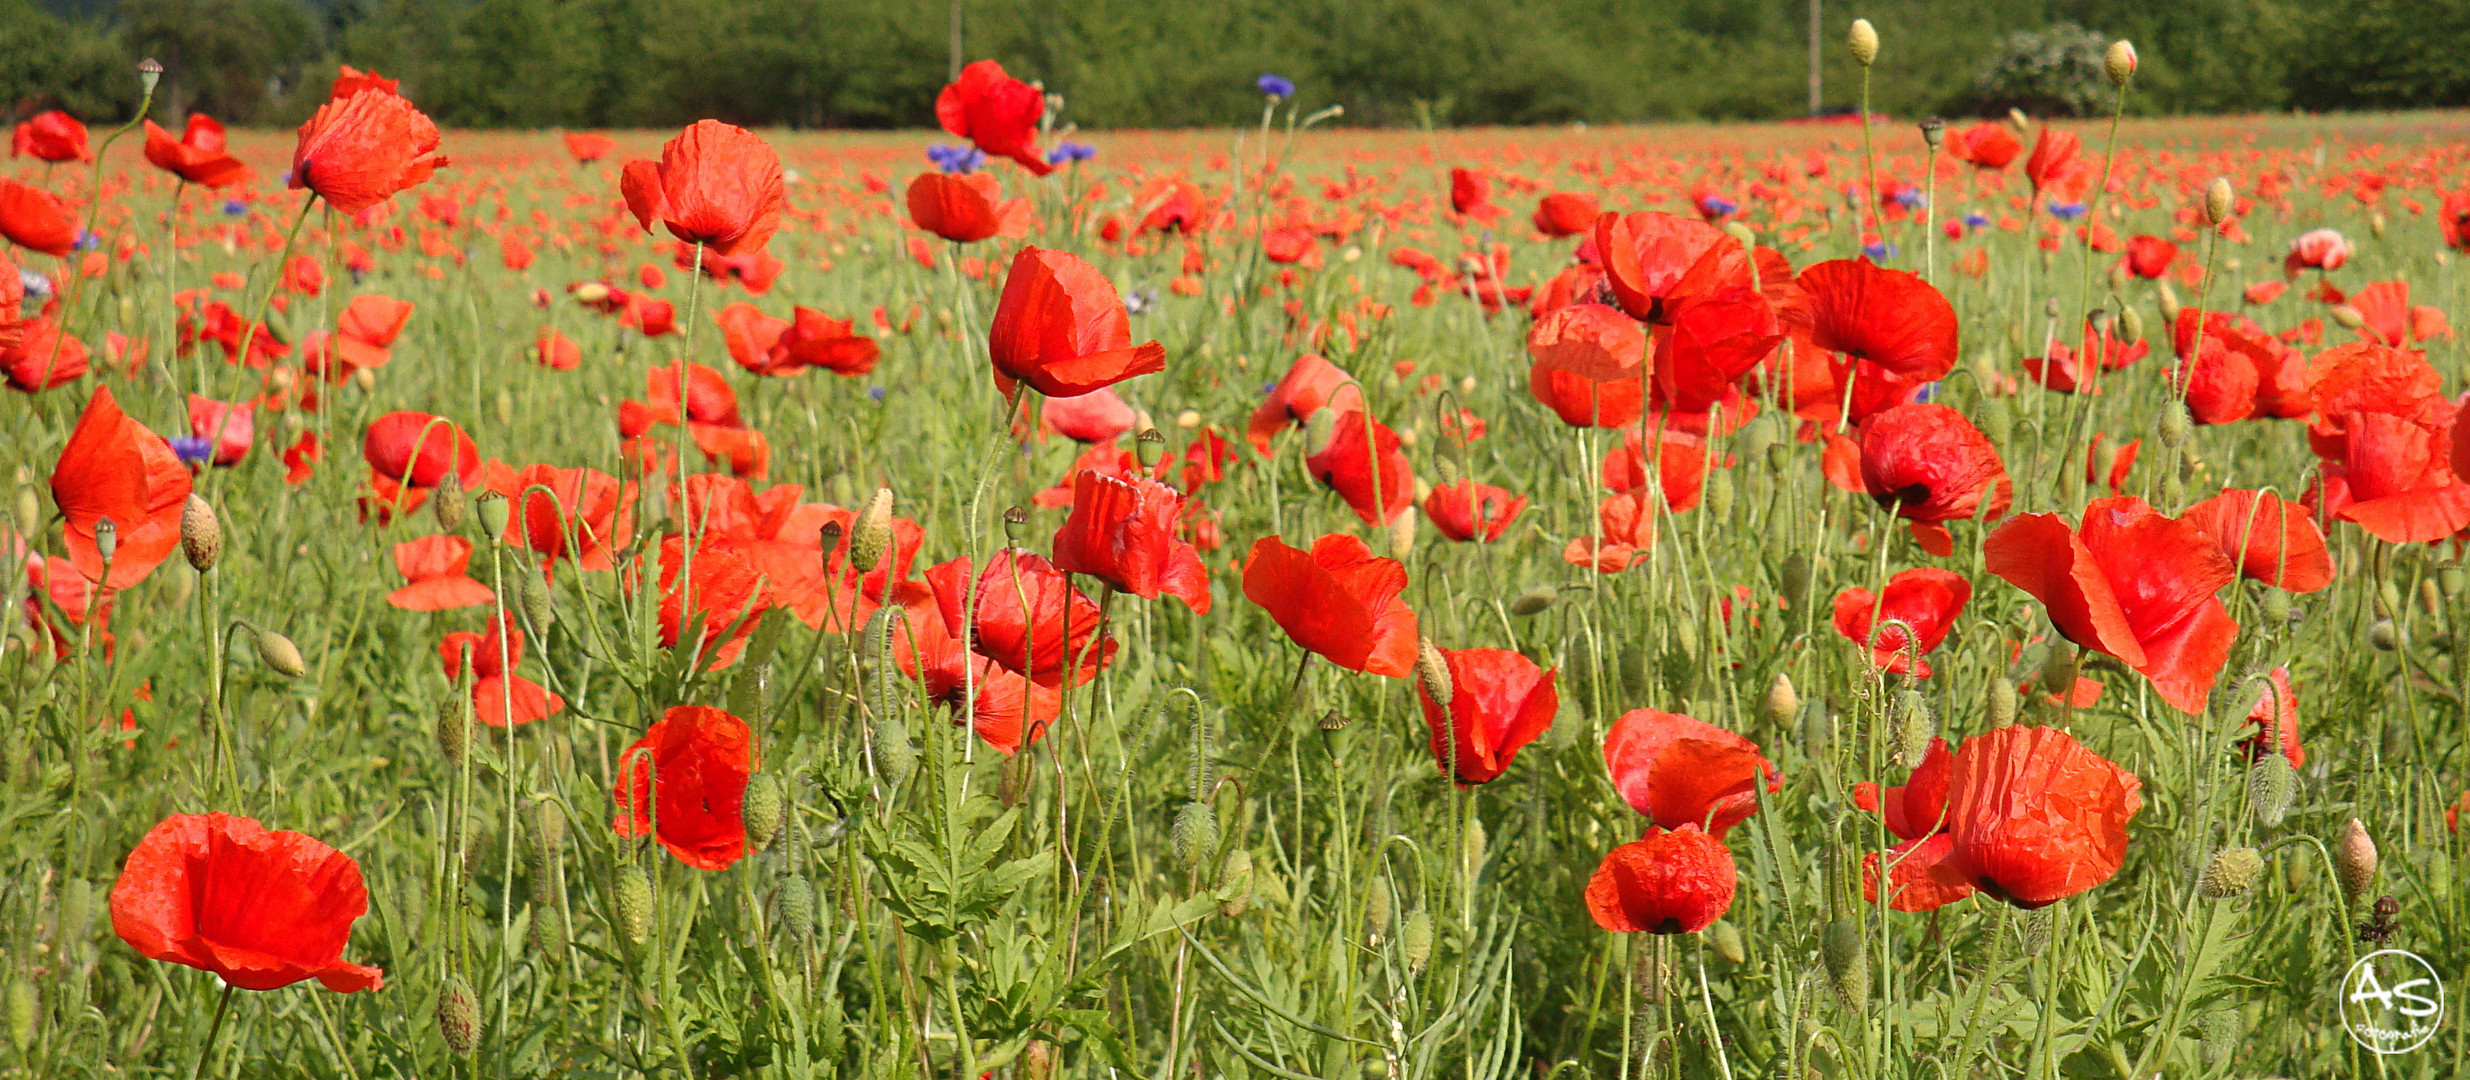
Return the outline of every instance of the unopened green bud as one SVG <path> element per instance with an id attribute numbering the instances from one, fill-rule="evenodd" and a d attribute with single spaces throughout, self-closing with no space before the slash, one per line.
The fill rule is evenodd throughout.
<path id="1" fill-rule="evenodd" d="M 1367 894 L 1365 916 L 1369 939 L 1375 945 L 1388 934 L 1395 912 L 1395 898 L 1386 879 L 1377 879 Z"/>
<path id="2" fill-rule="evenodd" d="M 2120 39 L 2112 43 L 2105 52 L 2104 61 L 2105 73 L 2114 88 L 2125 88 L 2137 69 L 2138 61 L 2136 50 L 2128 40 Z"/>
<path id="3" fill-rule="evenodd" d="M 301 678 L 307 673 L 306 664 L 296 644 L 284 635 L 270 630 L 258 629 L 255 634 L 257 650 L 261 660 L 267 667 L 289 678 Z"/>
<path id="4" fill-rule="evenodd" d="M 1778 671 L 1770 683 L 1761 701 L 1762 714 L 1768 723 L 1780 726 L 1788 724 L 1800 711 L 1800 700 L 1793 683 L 1786 672 Z"/>
<path id="5" fill-rule="evenodd" d="M 468 982 L 459 974 L 449 974 L 440 988 L 436 1008 L 436 1018 L 440 1033 L 451 1053 L 458 1057 L 469 1057 L 476 1051 L 481 1037 L 482 1025 L 477 999 Z"/>
<path id="6" fill-rule="evenodd" d="M 2387 652 L 2395 651 L 2399 644 L 2399 633 L 2392 619 L 2388 618 L 2378 618 L 2370 627 L 2368 634 L 2369 643 L 2375 650 Z"/>
<path id="7" fill-rule="evenodd" d="M 2133 344 L 2143 341 L 2144 331 L 2144 323 L 2140 312 L 2132 307 L 2123 307 L 2118 311 L 2117 324 L 2117 336 L 2126 343 Z"/>
<path id="8" fill-rule="evenodd" d="M 1729 963 L 1738 964 L 1746 962 L 1746 951 L 1744 938 L 1736 925 L 1729 920 L 1719 920 L 1709 928 L 1707 941 L 1719 957 Z"/>
<path id="9" fill-rule="evenodd" d="M 31 981 L 19 975 L 8 983 L 6 994 L 6 1008 L 9 1037 L 21 1056 L 27 1053 L 34 1041 L 40 1016 L 40 1004 L 37 990 Z"/>
<path id="10" fill-rule="evenodd" d="M 180 544 L 184 556 L 193 569 L 201 573 L 211 570 L 217 563 L 223 547 L 223 538 L 218 519 L 211 506 L 201 497 L 192 492 L 184 505 L 180 521 Z"/>
<path id="11" fill-rule="evenodd" d="M 614 908 L 620 934 L 629 942 L 640 945 L 649 939 L 655 903 L 653 889 L 648 876 L 639 866 L 627 865 L 618 870 L 615 880 Z"/>
<path id="12" fill-rule="evenodd" d="M 469 515 L 471 501 L 457 473 L 450 469 L 432 491 L 431 504 L 434 518 L 443 533 L 451 533 L 457 531 Z"/>
<path id="13" fill-rule="evenodd" d="M 1445 712 L 1450 709 L 1454 696 L 1454 682 L 1445 655 L 1429 638 L 1420 639 L 1415 670 L 1424 693 L 1436 705 Z"/>
<path id="14" fill-rule="evenodd" d="M 2335 862 L 2338 878 L 2347 900 L 2354 904 L 2360 900 L 2374 883 L 2378 867 L 2378 853 L 2362 822 L 2353 817 L 2347 823 L 2335 849 Z"/>
<path id="15" fill-rule="evenodd" d="M 530 632 L 536 635 L 545 634 L 552 624 L 554 617 L 552 587 L 541 570 L 528 567 L 518 570 L 517 585 L 520 614 Z"/>
<path id="16" fill-rule="evenodd" d="M 878 488 L 858 517 L 851 543 L 850 562 L 861 574 L 870 573 L 879 566 L 893 543 L 894 497 L 889 488 Z"/>
<path id="17" fill-rule="evenodd" d="M 1833 919 L 1825 927 L 1822 936 L 1822 956 L 1830 983 L 1847 1010 L 1857 1016 L 1865 1013 L 1870 981 L 1865 937 L 1861 920 L 1857 916 Z"/>
<path id="18" fill-rule="evenodd" d="M 1936 727 L 1926 698 L 1917 691 L 1908 689 L 1899 692 L 1894 700 L 1897 738 L 1896 761 L 1907 768 L 1918 767 L 1936 733 Z"/>
<path id="19" fill-rule="evenodd" d="M 1539 584 L 1522 591 L 1509 601 L 1508 610 L 1513 615 L 1524 617 L 1536 615 L 1551 607 L 1557 600 L 1559 591 L 1557 586 L 1549 584 Z"/>
<path id="20" fill-rule="evenodd" d="M 1217 889 L 1221 897 L 1219 913 L 1230 918 L 1241 916 L 1251 903 L 1254 872 L 1252 856 L 1247 848 L 1237 847 L 1228 852 L 1221 866 Z"/>
<path id="21" fill-rule="evenodd" d="M 1403 926 L 1400 937 L 1401 950 L 1410 976 L 1419 975 L 1430 959 L 1434 942 L 1433 920 L 1428 912 L 1420 909 L 1408 917 Z"/>
<path id="22" fill-rule="evenodd" d="M 459 687 L 456 692 L 440 702 L 436 714 L 435 735 L 442 757 L 450 768 L 460 769 L 468 750 L 472 726 L 471 699 Z"/>
<path id="23" fill-rule="evenodd" d="M 1196 799 L 1184 804 L 1177 813 L 1171 832 L 1172 851 L 1178 861 L 1188 867 L 1197 867 L 1214 854 L 1219 844 L 1219 834 L 1213 808 L 1208 801 Z"/>
<path id="24" fill-rule="evenodd" d="M 2215 177 L 2207 187 L 2204 206 L 2208 223 L 2218 225 L 2229 220 L 2235 211 L 2235 194 L 2230 182 L 2224 177 Z"/>
<path id="25" fill-rule="evenodd" d="M 2015 685 L 2002 672 L 1994 675 L 1989 685 L 1985 707 L 1987 726 L 1993 729 L 2011 726 L 2016 722 L 2020 706 L 2019 697 Z"/>
<path id="26" fill-rule="evenodd" d="M 2263 870 L 2262 855 L 2253 847 L 2238 847 L 2221 850 L 2213 856 L 2200 876 L 2199 887 L 2205 898 L 2226 899 L 2242 895 L 2249 891 Z"/>
<path id="27" fill-rule="evenodd" d="M 742 818 L 749 843 L 754 850 L 759 852 L 769 847 L 774 838 L 781 832 L 787 821 L 788 803 L 782 784 L 774 773 L 760 772 L 750 778 L 742 798 Z"/>
<path id="28" fill-rule="evenodd" d="M 2266 827 L 2279 827 L 2296 796 L 2296 774 L 2286 757 L 2278 753 L 2268 753 L 2259 758 L 2250 773 L 2248 785 L 2250 802 L 2260 824 Z"/>
<path id="29" fill-rule="evenodd" d="M 817 913 L 816 899 L 813 886 L 803 874 L 793 873 L 782 882 L 779 898 L 783 927 L 793 941 L 803 944 L 811 940 Z"/>
<path id="30" fill-rule="evenodd" d="M 1847 43 L 1852 56 L 1863 68 L 1873 64 L 1879 53 L 1880 44 L 1878 35 L 1871 23 L 1865 18 L 1856 18 L 1852 23 L 1848 32 Z"/>

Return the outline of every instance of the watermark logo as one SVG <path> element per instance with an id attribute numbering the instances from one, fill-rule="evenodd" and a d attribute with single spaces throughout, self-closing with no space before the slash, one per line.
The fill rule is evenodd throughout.
<path id="1" fill-rule="evenodd" d="M 2444 1011 L 2444 990 L 2435 970 L 2423 958 L 2404 950 L 2384 949 L 2357 960 L 2344 977 L 2340 1001 L 2343 1024 L 2353 1039 L 2370 1051 L 2382 1055 L 2407 1053 L 2426 1043 L 2441 1024 Z"/>

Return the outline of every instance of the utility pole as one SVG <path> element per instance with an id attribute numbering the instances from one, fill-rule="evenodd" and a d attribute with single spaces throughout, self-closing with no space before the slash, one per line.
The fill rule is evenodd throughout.
<path id="1" fill-rule="evenodd" d="M 949 40 L 950 56 L 948 81 L 958 81 L 963 65 L 963 0 L 951 0 Z M 1815 21 L 1815 7 L 1813 7 L 1813 56 L 1816 56 Z M 1819 0 L 1811 0 L 1814 6 Z M 1813 102 L 1816 95 L 1813 90 Z"/>
<path id="2" fill-rule="evenodd" d="M 1808 87 L 1808 113 L 1814 116 L 1820 113 L 1822 106 L 1822 0 L 1809 0 Z M 957 4 L 955 0 L 955 40 L 957 43 Z"/>

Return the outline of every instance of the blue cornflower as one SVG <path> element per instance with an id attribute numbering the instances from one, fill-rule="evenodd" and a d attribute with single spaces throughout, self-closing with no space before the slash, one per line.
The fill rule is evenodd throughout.
<path id="1" fill-rule="evenodd" d="M 1155 305 L 1157 298 L 1157 290 L 1153 287 L 1127 291 L 1124 295 L 1124 302 L 1128 315 L 1141 315 L 1149 308 Z"/>
<path id="2" fill-rule="evenodd" d="M 97 233 L 90 231 L 85 231 L 80 233 L 74 245 L 74 250 L 85 251 L 99 250 L 103 244 L 103 238 Z"/>
<path id="3" fill-rule="evenodd" d="M 941 171 L 947 173 L 966 173 L 973 172 L 984 164 L 984 153 L 975 147 L 946 144 L 934 144 L 927 149 L 926 156 Z"/>
<path id="4" fill-rule="evenodd" d="M 222 212 L 228 216 L 242 216 L 248 212 L 248 207 L 245 202 L 235 199 L 228 199 L 221 205 Z"/>
<path id="5" fill-rule="evenodd" d="M 2086 203 L 2062 203 L 2053 201 L 2049 206 L 2050 212 L 2055 216 L 2063 220 L 2072 220 L 2082 217 L 2089 211 Z"/>
<path id="6" fill-rule="evenodd" d="M 1927 403 L 1932 401 L 1940 388 L 1940 383 L 1933 381 L 1922 386 L 1914 395 L 1914 401 L 1920 403 Z"/>
<path id="7" fill-rule="evenodd" d="M 1699 206 L 1702 213 L 1719 217 L 1730 216 L 1738 210 L 1738 203 L 1715 195 L 1705 195 L 1700 198 Z"/>
<path id="8" fill-rule="evenodd" d="M 1059 144 L 1047 154 L 1047 160 L 1050 165 L 1059 165 L 1090 160 L 1095 157 L 1097 150 L 1093 145 L 1080 142 L 1066 141 Z"/>
<path id="9" fill-rule="evenodd" d="M 1890 192 L 1889 199 L 1907 209 L 1916 209 L 1922 206 L 1925 201 L 1923 193 L 1918 189 L 1906 187 Z"/>
<path id="10" fill-rule="evenodd" d="M 1260 93 L 1274 99 L 1283 99 L 1292 97 L 1295 93 L 1295 84 L 1289 79 L 1273 74 L 1262 74 L 1255 82 Z"/>
<path id="11" fill-rule="evenodd" d="M 871 386 L 868 391 L 869 398 L 876 403 L 880 403 L 886 399 L 886 389 L 881 386 Z"/>
<path id="12" fill-rule="evenodd" d="M 1978 211 L 1970 211 L 1963 216 L 1962 222 L 1968 229 L 1981 229 L 1992 225 L 1991 219 Z"/>
<path id="13" fill-rule="evenodd" d="M 178 436 L 168 440 L 169 445 L 173 449 L 178 460 L 186 465 L 194 466 L 203 464 L 212 457 L 214 448 L 211 439 L 201 436 Z"/>
<path id="14" fill-rule="evenodd" d="M 48 298 L 52 293 L 52 283 L 48 276 L 32 270 L 20 267 L 18 271 L 22 291 L 28 299 Z"/>
<path id="15" fill-rule="evenodd" d="M 1900 247 L 1874 242 L 1864 246 L 1862 250 L 1864 254 L 1874 261 L 1884 261 L 1900 251 Z"/>

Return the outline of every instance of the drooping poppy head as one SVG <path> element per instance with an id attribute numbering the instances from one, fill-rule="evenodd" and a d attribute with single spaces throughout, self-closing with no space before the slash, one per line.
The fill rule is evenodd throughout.
<path id="1" fill-rule="evenodd" d="M 1958 358 L 1958 325 L 1952 306 L 1936 288 L 1913 273 L 1882 268 L 1864 258 L 1818 262 L 1797 277 L 1798 294 L 1779 314 L 1786 327 L 1815 347 L 1871 362 L 1902 379 L 1924 383 L 1946 376 Z"/>
<path id="2" fill-rule="evenodd" d="M 2141 807 L 2140 780 L 2056 729 L 2020 725 L 1994 729 L 1965 740 L 1955 754 L 1946 797 L 1950 856 L 1983 892 L 2025 909 L 2039 908 L 2090 889 L 2117 874 L 2127 853 L 2127 824 Z"/>
<path id="3" fill-rule="evenodd" d="M 372 85 L 326 103 L 299 129 L 289 188 L 309 190 L 323 198 L 341 214 L 354 215 L 428 179 L 450 160 L 439 152 L 440 132 L 429 118 L 399 94 Z"/>
<path id="4" fill-rule="evenodd" d="M 1339 412 L 1326 443 L 1306 455 L 1306 466 L 1311 475 L 1334 490 L 1362 520 L 1369 524 L 1387 524 L 1413 504 L 1415 482 L 1410 461 L 1400 447 L 1399 437 L 1392 429 L 1357 410 Z"/>
<path id="5" fill-rule="evenodd" d="M 1347 534 L 1328 534 L 1315 541 L 1309 552 L 1288 546 L 1275 536 L 1256 541 L 1242 574 L 1245 597 L 1268 612 L 1296 644 L 1344 669 L 1403 678 L 1411 672 L 1416 658 L 1416 616 L 1400 597 L 1407 583 L 1405 568 L 1395 560 L 1376 557 L 1362 540 Z"/>
<path id="6" fill-rule="evenodd" d="M 1557 672 L 1543 669 L 1519 652 L 1497 649 L 1436 650 L 1443 657 L 1450 681 L 1448 706 L 1444 707 L 1434 698 L 1434 688 L 1419 681 L 1418 694 L 1437 765 L 1460 785 L 1486 784 L 1506 770 L 1518 751 L 1550 727 L 1558 709 Z"/>
<path id="7" fill-rule="evenodd" d="M 39 113 L 15 126 L 12 142 L 12 156 L 25 156 L 48 162 L 91 161 L 87 127 L 70 114 L 54 109 Z"/>
<path id="8" fill-rule="evenodd" d="M 1959 574 L 1936 568 L 1912 568 L 1896 573 L 1880 595 L 1863 586 L 1849 589 L 1835 597 L 1832 620 L 1838 632 L 1856 644 L 1868 643 L 1871 664 L 1895 673 L 1909 673 L 1925 679 L 1932 673 L 1926 656 L 1943 642 L 1971 595 L 1971 583 Z"/>
<path id="9" fill-rule="evenodd" d="M 269 991 L 314 978 L 330 990 L 347 993 L 384 987 L 383 971 L 343 961 L 353 923 L 368 911 L 368 894 L 356 861 L 305 834 L 265 829 L 252 819 L 214 813 L 173 815 L 155 826 L 132 850 L 110 894 L 114 933 L 145 957 L 213 972 L 231 987 Z"/>
<path id="10" fill-rule="evenodd" d="M 965 66 L 957 80 L 943 88 L 934 103 L 938 122 L 947 133 L 970 140 L 988 156 L 1010 158 L 1038 177 L 1048 175 L 1054 168 L 1035 144 L 1040 120 L 1045 110 L 1045 94 L 1038 88 L 1008 75 L 996 60 L 981 60 Z"/>
<path id="11" fill-rule="evenodd" d="M 1603 751 L 1616 788 L 1631 807 L 1666 829 L 1675 829 L 1688 825 L 1706 828 L 1717 838 L 1758 809 L 1758 780 L 1764 775 L 1768 794 L 1780 791 L 1781 779 L 1775 766 L 1761 755 L 1755 743 L 1738 734 L 1680 714 L 1641 707 L 1623 714 L 1607 733 Z"/>
<path id="12" fill-rule="evenodd" d="M 2184 712 L 2200 713 L 2239 629 L 2215 593 L 2237 575 L 2236 566 L 2209 535 L 2193 523 L 2170 518 L 2131 496 L 2095 500 L 2087 507 L 2081 528 L 2073 531 L 2055 514 L 2027 514 L 2001 525 L 1984 541 L 1985 564 L 1991 572 L 2042 601 L 2056 629 L 2076 644 L 2114 657 L 2147 676 L 2162 699 Z"/>
<path id="13" fill-rule="evenodd" d="M 756 766 L 753 735 L 745 721 L 720 709 L 682 704 L 671 707 L 620 758 L 621 779 L 614 792 L 618 812 L 612 826 L 620 837 L 653 836 L 685 865 L 708 871 L 724 870 L 746 854 L 743 814 L 744 791 Z"/>
<path id="14" fill-rule="evenodd" d="M 420 489 L 433 489 L 451 472 L 466 489 L 476 486 L 481 474 L 481 461 L 475 441 L 450 421 L 430 414 L 408 410 L 389 413 L 372 422 L 363 439 L 363 454 L 373 471 L 391 481 Z"/>
<path id="15" fill-rule="evenodd" d="M 181 178 L 185 182 L 216 189 L 247 181 L 252 175 L 251 169 L 227 152 L 224 127 L 207 115 L 194 113 L 188 117 L 182 138 L 176 139 L 150 119 L 145 122 L 146 138 L 144 153 L 150 163 Z"/>
<path id="16" fill-rule="evenodd" d="M 2293 504 L 2268 491 L 2231 489 L 2188 508 L 2181 518 L 2211 537 L 2221 552 L 2237 562 L 2243 576 L 2297 593 L 2317 592 L 2331 583 L 2335 569 L 2324 536 L 2306 507 Z"/>
<path id="17" fill-rule="evenodd" d="M 0 238 L 35 252 L 64 257 L 74 249 L 78 235 L 78 228 L 58 199 L 50 193 L 12 179 L 0 178 Z"/>
<path id="18" fill-rule="evenodd" d="M 1737 888 L 1737 870 L 1729 850 L 1720 839 L 1690 823 L 1671 830 L 1651 826 L 1643 839 L 1617 847 L 1605 857 L 1591 878 L 1584 897 L 1597 925 L 1610 932 L 1693 933 L 1710 927 L 1728 911 Z"/>
<path id="19" fill-rule="evenodd" d="M 117 592 L 136 585 L 173 553 L 180 544 L 180 517 L 192 487 L 191 478 L 166 440 L 121 412 L 108 386 L 97 386 L 60 456 L 50 480 L 54 501 L 65 520 L 63 541 L 73 564 L 87 578 Z M 107 519 L 112 522 L 116 545 L 108 566 L 96 540 L 98 524 Z"/>
<path id="20" fill-rule="evenodd" d="M 909 214 L 918 227 L 950 242 L 969 243 L 995 236 L 1001 225 L 998 204 L 1001 188 L 991 173 L 952 174 L 928 172 L 915 177 L 907 189 L 906 200 Z"/>
<path id="21" fill-rule="evenodd" d="M 1147 477 L 1118 477 L 1090 468 L 1075 477 L 1071 513 L 1053 539 L 1054 563 L 1063 572 L 1091 575 L 1119 591 L 1152 600 L 1163 593 L 1176 596 L 1197 614 L 1207 614 L 1211 605 L 1208 574 L 1195 549 L 1178 536 L 1185 500 L 1171 488 Z"/>
<path id="22" fill-rule="evenodd" d="M 2010 485 L 1994 444 L 1955 408 L 1943 404 L 1921 403 L 1895 406 L 1866 419 L 1860 429 L 1861 480 L 1868 494 L 1881 505 L 1892 507 L 1900 517 L 1923 522 L 1941 522 L 1979 517 L 1986 499 L 1990 518 L 2003 515 L 2010 497 Z"/>
<path id="23" fill-rule="evenodd" d="M 647 232 L 659 221 L 677 239 L 725 257 L 761 252 L 777 229 L 784 203 L 783 173 L 777 153 L 764 140 L 745 129 L 709 119 L 696 122 L 665 144 L 659 161 L 630 161 L 621 172 L 621 192 L 630 210 Z"/>
<path id="24" fill-rule="evenodd" d="M 999 379 L 1022 382 L 1051 397 L 1071 397 L 1092 392 L 1128 378 L 1165 370 L 1165 349 L 1156 341 L 1132 345 L 1128 315 L 1115 285 L 1098 269 L 1071 253 L 1026 246 L 1013 259 L 989 331 L 989 354 Z"/>

